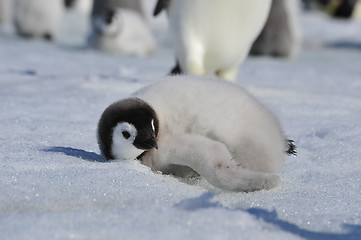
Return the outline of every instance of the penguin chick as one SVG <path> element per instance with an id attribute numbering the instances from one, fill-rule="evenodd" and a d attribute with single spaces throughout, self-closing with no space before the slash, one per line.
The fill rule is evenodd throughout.
<path id="1" fill-rule="evenodd" d="M 238 86 L 221 80 L 210 78 L 183 76 L 177 76 L 160 81 L 137 92 L 131 97 L 117 102 L 109 106 L 104 112 L 100 119 L 98 126 L 98 142 L 103 155 L 108 159 L 131 159 L 140 158 L 141 162 L 153 170 L 178 176 L 193 175 L 199 174 L 211 184 L 222 189 L 234 191 L 252 191 L 276 187 L 281 180 L 277 175 L 284 161 L 286 152 L 290 152 L 291 142 L 287 141 L 276 117 L 264 106 Z"/>
<path id="2" fill-rule="evenodd" d="M 174 69 L 178 71 L 179 68 L 184 74 L 215 76 L 231 81 L 235 81 L 237 76 L 239 66 L 244 61 L 248 54 L 252 44 L 262 29 L 264 25 L 270 9 L 271 0 L 254 0 L 250 1 L 228 0 L 158 0 L 157 4 L 154 11 L 154 15 L 159 14 L 166 7 L 168 14 L 170 31 L 174 45 L 176 57 L 178 64 Z"/>
<path id="3" fill-rule="evenodd" d="M 152 33 L 144 19 L 136 12 L 129 9 L 114 8 L 116 9 L 108 9 L 93 19 L 93 30 L 88 42 L 97 49 L 110 53 L 119 54 L 132 55 L 140 57 L 146 56 L 154 53 L 156 46 Z"/>
<path id="4" fill-rule="evenodd" d="M 63 0 L 15 0 L 14 5 L 14 24 L 16 31 L 20 36 L 27 37 L 40 37 L 44 38 L 48 40 L 52 40 L 56 35 L 63 11 Z"/>

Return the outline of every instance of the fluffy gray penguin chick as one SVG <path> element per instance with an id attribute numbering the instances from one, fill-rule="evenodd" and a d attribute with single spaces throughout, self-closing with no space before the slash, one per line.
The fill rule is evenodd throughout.
<path id="1" fill-rule="evenodd" d="M 138 157 L 142 163 L 154 170 L 178 176 L 187 176 L 199 174 L 211 184 L 222 189 L 234 191 L 251 191 L 274 188 L 280 183 L 279 173 L 285 158 L 286 152 L 293 153 L 295 149 L 292 142 L 287 141 L 279 122 L 275 116 L 263 105 L 238 86 L 225 81 L 212 78 L 185 76 L 170 77 L 146 87 L 135 93 L 132 97 L 121 100 L 109 106 L 102 115 L 98 127 L 98 142 L 103 155 L 108 159 L 134 159 Z"/>
<path id="2" fill-rule="evenodd" d="M 88 38 L 88 44 L 96 49 L 113 54 L 120 54 L 143 57 L 153 54 L 156 50 L 156 42 L 153 36 L 147 17 L 144 12 L 143 1 L 139 0 L 96 0 L 93 7 L 91 20 L 92 28 Z"/>

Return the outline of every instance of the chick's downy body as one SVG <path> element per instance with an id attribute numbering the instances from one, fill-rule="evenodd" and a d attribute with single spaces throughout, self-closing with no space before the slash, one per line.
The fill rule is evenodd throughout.
<path id="1" fill-rule="evenodd" d="M 134 94 L 133 98 L 149 104 L 156 114 L 157 122 L 157 129 L 156 139 L 159 149 L 150 149 L 141 155 L 141 161 L 153 170 L 182 176 L 191 175 L 196 173 L 202 176 L 210 183 L 220 188 L 235 191 L 250 191 L 273 188 L 279 184 L 280 179 L 277 175 L 283 163 L 287 149 L 287 142 L 277 118 L 263 105 L 238 86 L 218 79 L 198 77 L 183 76 L 165 79 L 142 89 Z"/>
<path id="2" fill-rule="evenodd" d="M 134 96 L 142 99 L 148 103 L 155 109 L 160 123 L 158 140 L 160 148 L 162 148 L 162 138 L 176 139 L 181 136 L 197 136 L 221 143 L 226 147 L 234 158 L 245 167 L 254 171 L 269 172 L 277 172 L 280 168 L 284 158 L 285 140 L 280 124 L 274 115 L 265 107 L 238 86 L 213 79 L 205 79 L 194 77 L 178 77 L 159 82 L 138 92 Z M 153 168 L 161 170 L 168 164 L 165 158 L 165 165 L 157 158 L 153 163 Z M 209 154 L 213 149 L 200 149 L 205 154 Z M 163 150 L 153 152 L 157 156 L 162 154 Z M 192 145 L 193 149 L 202 146 Z M 165 139 L 164 144 L 168 143 Z"/>

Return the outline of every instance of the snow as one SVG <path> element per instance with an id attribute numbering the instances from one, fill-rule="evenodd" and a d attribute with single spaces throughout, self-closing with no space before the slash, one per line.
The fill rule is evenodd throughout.
<path id="1" fill-rule="evenodd" d="M 174 63 L 167 36 L 164 21 L 152 22 L 160 42 L 159 53 L 153 57 L 140 59 L 108 55 L 82 47 L 81 35 L 86 33 L 84 21 L 69 29 L 63 28 L 63 38 L 54 43 L 37 40 L 22 40 L 7 31 L 0 31 L 0 239 L 232 239 L 361 239 L 361 149 L 359 145 L 361 134 L 361 22 L 332 20 L 315 14 L 304 14 L 301 19 L 305 44 L 297 59 L 283 60 L 268 58 L 250 58 L 241 66 L 237 84 L 243 86 L 277 114 L 289 138 L 298 144 L 298 157 L 288 157 L 282 172 L 282 185 L 276 189 L 247 193 L 226 192 L 216 189 L 201 179 L 185 180 L 153 172 L 136 161 L 106 161 L 100 156 L 96 140 L 96 126 L 102 111 L 111 103 L 130 94 L 134 91 L 163 77 Z"/>

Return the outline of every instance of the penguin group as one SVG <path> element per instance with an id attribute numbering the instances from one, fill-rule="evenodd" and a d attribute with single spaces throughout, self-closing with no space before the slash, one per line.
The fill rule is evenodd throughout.
<path id="1" fill-rule="evenodd" d="M 244 60 L 248 54 L 291 57 L 296 55 L 299 44 L 299 27 L 297 23 L 297 12 L 293 11 L 301 0 L 266 0 L 246 1 L 228 0 L 224 1 L 216 0 L 209 1 L 203 0 L 157 0 L 154 9 L 154 15 L 158 15 L 165 9 L 168 14 L 169 30 L 175 52 L 176 64 L 171 73 L 176 74 L 186 74 L 209 75 L 217 76 L 230 81 L 235 81 L 239 66 Z M 63 29 L 67 27 L 64 23 L 64 18 L 69 17 L 67 13 L 72 9 L 90 15 L 90 32 L 86 42 L 89 47 L 113 54 L 130 55 L 140 57 L 150 56 L 157 51 L 157 45 L 149 19 L 149 14 L 144 0 L 0 0 L 0 25 L 12 25 L 18 35 L 25 38 L 42 38 L 48 40 L 56 40 Z M 256 36 L 260 36 L 255 43 Z"/>
<path id="2" fill-rule="evenodd" d="M 65 18 L 69 16 L 69 12 L 77 11 L 79 15 L 89 17 L 90 21 L 90 32 L 88 37 L 83 37 L 88 47 L 109 53 L 135 56 L 140 57 L 152 55 L 156 50 L 156 42 L 151 29 L 143 4 L 143 0 L 0 0 L 0 25 L 6 26 L 13 29 L 20 36 L 28 39 L 32 38 L 45 39 L 50 41 L 59 39 L 62 31 L 68 27 L 64 23 Z"/>
<path id="3" fill-rule="evenodd" d="M 168 13 L 169 30 L 173 43 L 176 62 L 170 74 L 179 76 L 169 76 L 139 90 L 127 98 L 115 102 L 105 109 L 100 118 L 97 129 L 97 140 L 102 154 L 107 159 L 133 160 L 137 159 L 152 170 L 185 178 L 200 176 L 216 187 L 229 191 L 242 191 L 246 192 L 273 188 L 281 184 L 279 174 L 287 154 L 296 154 L 296 145 L 287 138 L 276 116 L 264 105 L 236 84 L 238 69 L 249 54 L 291 57 L 296 54 L 299 41 L 294 11 L 299 0 L 254 0 L 250 1 L 228 0 L 158 0 L 155 5 L 154 15 L 158 15 L 164 10 Z M 92 4 L 91 17 L 91 31 L 88 42 L 93 47 L 105 52 L 137 56 L 148 56 L 156 51 L 156 44 L 149 25 L 142 0 L 94 0 Z M 18 34 L 25 37 L 41 37 L 49 40 L 54 39 L 64 6 L 69 9 L 74 8 L 90 9 L 89 5 L 78 2 L 84 0 L 15 0 L 14 11 L 14 25 Z M 274 31 L 274 25 L 281 26 Z"/>

